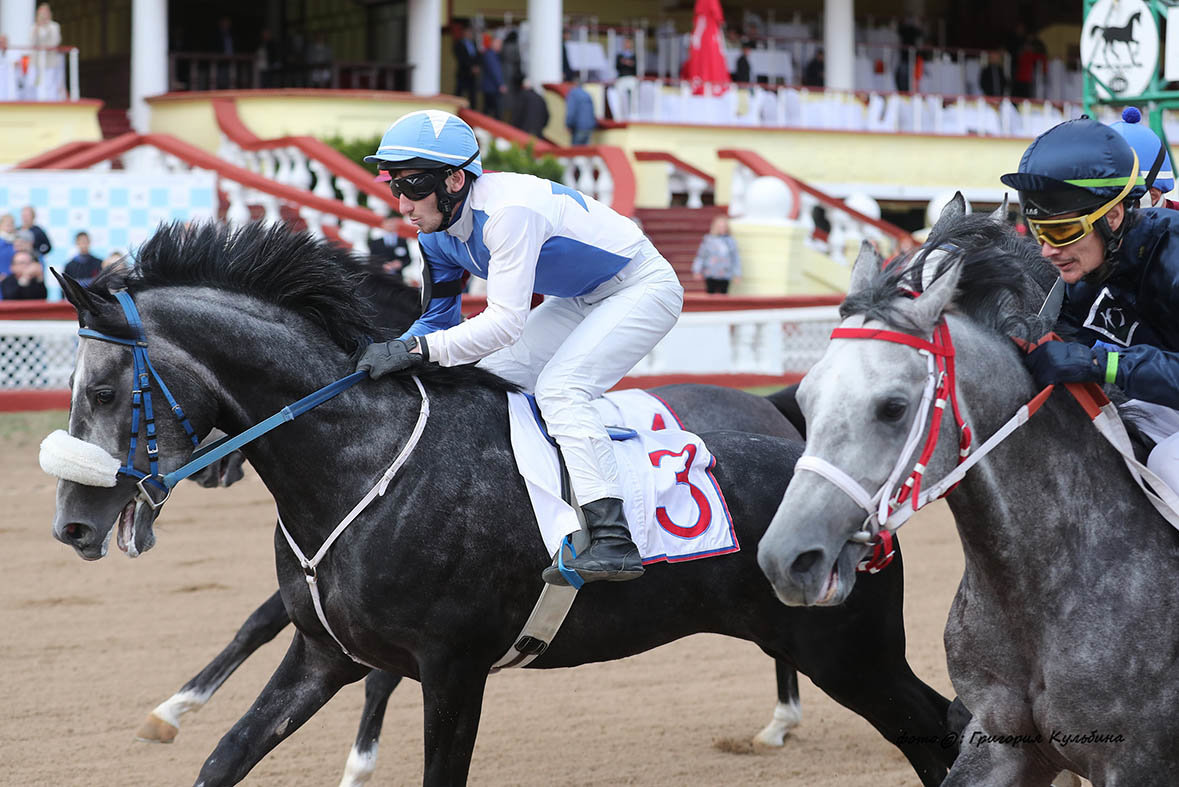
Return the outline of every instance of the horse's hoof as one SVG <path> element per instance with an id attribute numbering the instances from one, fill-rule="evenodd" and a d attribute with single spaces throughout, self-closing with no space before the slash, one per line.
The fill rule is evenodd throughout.
<path id="1" fill-rule="evenodd" d="M 753 743 L 768 747 L 779 748 L 784 746 L 785 739 L 792 729 L 800 723 L 802 718 L 801 707 L 797 702 L 785 703 L 779 702 L 776 707 L 771 722 L 753 738 Z"/>
<path id="2" fill-rule="evenodd" d="M 1069 771 L 1062 771 L 1052 782 L 1053 787 L 1081 787 L 1082 783 L 1080 778 L 1075 774 Z"/>
<path id="3" fill-rule="evenodd" d="M 179 732 L 178 727 L 163 720 L 153 713 L 151 713 L 136 733 L 135 740 L 143 742 L 156 743 L 172 743 Z"/>

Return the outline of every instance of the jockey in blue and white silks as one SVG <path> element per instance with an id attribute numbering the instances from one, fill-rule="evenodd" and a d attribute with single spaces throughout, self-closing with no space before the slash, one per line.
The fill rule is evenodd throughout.
<path id="1" fill-rule="evenodd" d="M 633 579 L 644 572 L 623 514 L 617 468 L 607 431 L 591 402 L 617 383 L 676 324 L 684 293 L 672 268 L 631 220 L 576 190 L 526 174 L 483 173 L 474 133 L 461 119 L 442 111 L 428 110 L 407 114 L 387 130 L 376 153 L 364 159 L 391 173 L 390 185 L 404 217 L 417 226 L 424 264 L 423 315 L 399 340 L 369 346 L 357 365 L 374 376 L 428 362 L 448 366 L 476 362 L 533 392 L 551 434 L 560 445 L 591 536 L 590 546 L 566 565 L 587 581 Z M 487 280 L 487 309 L 463 323 L 460 311 L 462 276 L 467 273 Z M 546 582 L 565 583 L 558 570 L 545 570 Z M 540 306 L 530 311 L 533 292 L 547 296 Z"/>
<path id="2" fill-rule="evenodd" d="M 1145 417 L 1137 423 L 1157 444 L 1148 458 L 1148 467 L 1179 492 L 1179 212 L 1161 208 L 1139 208 L 1152 172 L 1156 175 L 1170 164 L 1152 148 L 1152 161 L 1144 163 L 1119 131 L 1087 118 L 1064 122 L 1039 136 L 1023 155 L 1018 172 L 1002 176 L 1003 183 L 1018 190 L 1029 228 L 1040 243 L 1042 256 L 1057 268 L 1066 287 L 1058 325 L 1061 331 L 1077 341 L 1046 343 L 1028 355 L 1027 362 L 1038 385 L 1075 382 L 1115 383 Z"/>

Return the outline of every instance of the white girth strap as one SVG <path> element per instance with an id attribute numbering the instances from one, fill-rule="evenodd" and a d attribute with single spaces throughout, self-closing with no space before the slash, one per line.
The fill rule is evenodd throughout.
<path id="1" fill-rule="evenodd" d="M 352 654 L 337 637 L 327 620 L 322 604 L 318 586 L 317 567 L 333 544 L 342 533 L 370 504 L 375 498 L 384 494 L 389 484 L 406 462 L 420 440 L 429 416 L 429 401 L 427 393 L 416 374 L 412 378 L 420 393 L 421 401 L 418 419 L 408 440 L 392 464 L 377 483 L 353 508 L 335 528 L 311 559 L 307 558 L 296 543 L 279 515 L 278 523 L 287 541 L 303 568 L 316 613 L 323 627 L 347 656 L 356 662 L 372 668 L 377 668 Z"/>

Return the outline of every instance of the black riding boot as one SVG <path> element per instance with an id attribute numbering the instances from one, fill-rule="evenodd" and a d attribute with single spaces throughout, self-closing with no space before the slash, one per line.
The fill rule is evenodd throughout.
<path id="1" fill-rule="evenodd" d="M 638 549 L 632 541 L 620 499 L 604 498 L 586 504 L 582 507 L 590 537 L 590 545 L 574 558 L 565 562 L 565 568 L 575 570 L 584 582 L 605 581 L 624 581 L 637 578 L 645 572 Z M 561 585 L 568 584 L 556 566 L 551 566 L 543 571 L 543 578 L 547 583 Z"/>

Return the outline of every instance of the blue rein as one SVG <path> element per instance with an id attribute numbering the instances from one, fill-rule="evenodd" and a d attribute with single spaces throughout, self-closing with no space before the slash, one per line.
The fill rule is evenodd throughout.
<path id="1" fill-rule="evenodd" d="M 369 375 L 367 371 L 358 371 L 336 381 L 283 408 L 268 418 L 233 437 L 228 436 L 194 452 L 189 462 L 174 471 L 162 476 L 158 472 L 158 449 L 152 400 L 152 378 L 156 381 L 171 410 L 195 447 L 199 440 L 185 413 L 153 366 L 148 355 L 148 345 L 140 316 L 131 296 L 123 290 L 113 293 L 122 307 L 129 326 L 136 335 L 136 339 L 124 339 L 81 327 L 77 335 L 131 347 L 133 355 L 132 419 L 128 455 L 118 473 L 135 479 L 143 500 L 154 510 L 163 506 L 177 483 L 284 423 L 292 420 L 354 385 Z M 137 446 L 141 409 L 143 414 L 149 463 L 149 473 L 138 470 L 133 464 Z M 145 484 L 149 484 L 162 492 L 165 496 L 157 502 L 147 491 Z"/>

